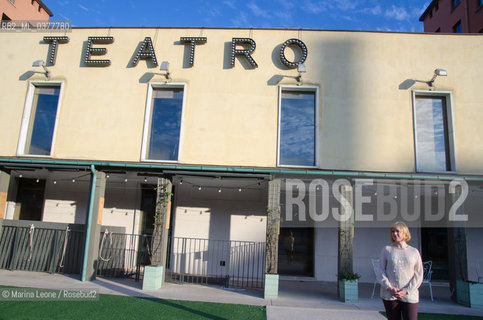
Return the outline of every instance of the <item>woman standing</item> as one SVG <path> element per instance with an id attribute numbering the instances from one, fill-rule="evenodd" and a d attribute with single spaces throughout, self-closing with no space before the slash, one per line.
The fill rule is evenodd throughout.
<path id="1" fill-rule="evenodd" d="M 385 246 L 382 250 L 380 255 L 378 280 L 381 286 L 381 293 L 388 320 L 400 320 L 402 315 L 404 320 L 417 320 L 419 296 L 418 288 L 420 287 L 423 277 L 423 269 L 421 257 L 417 249 L 407 244 L 411 237 L 409 230 L 405 223 L 401 222 L 395 222 L 390 229 L 390 234 L 392 245 Z"/>

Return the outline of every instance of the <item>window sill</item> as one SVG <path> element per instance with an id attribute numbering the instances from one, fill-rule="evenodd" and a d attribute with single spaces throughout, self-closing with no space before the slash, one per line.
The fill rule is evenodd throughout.
<path id="1" fill-rule="evenodd" d="M 49 159 L 53 158 L 53 155 L 43 155 L 27 154 L 17 154 L 18 157 L 29 158 L 45 158 Z"/>
<path id="2" fill-rule="evenodd" d="M 179 162 L 179 160 L 163 160 L 147 159 L 141 159 L 141 162 L 160 163 L 174 164 L 178 164 Z"/>

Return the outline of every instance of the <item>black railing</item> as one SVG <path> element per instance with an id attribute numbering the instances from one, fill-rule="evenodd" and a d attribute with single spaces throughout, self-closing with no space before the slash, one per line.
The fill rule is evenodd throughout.
<path id="1" fill-rule="evenodd" d="M 97 273 L 98 275 L 108 277 L 127 277 L 134 278 L 137 282 L 142 276 L 142 269 L 144 265 L 149 265 L 150 261 L 150 255 L 151 235 L 145 235 L 129 234 L 106 232 L 102 232 L 99 247 L 99 255 Z"/>
<path id="2" fill-rule="evenodd" d="M 175 237 L 171 239 L 170 248 L 170 267 L 169 272 L 171 280 L 174 281 L 209 284 L 219 284 L 228 287 L 259 288 L 263 288 L 265 257 L 265 243 L 259 242 L 189 238 Z"/>
<path id="3" fill-rule="evenodd" d="M 259 242 L 189 238 L 174 237 L 169 239 L 167 257 L 167 280 L 192 283 L 219 284 L 228 287 L 263 288 L 265 257 L 265 243 Z M 4 221 L 0 229 L 0 269 L 19 270 L 56 273 L 80 274 L 84 242 L 84 226 L 22 221 Z M 106 277 L 131 277 L 137 281 L 142 277 L 144 265 L 149 265 L 150 257 L 151 235 L 142 235 L 106 232 L 102 232 L 100 238 L 97 274 Z"/>
<path id="4" fill-rule="evenodd" d="M 10 225 L 5 220 L 1 228 L 0 243 L 0 268 L 3 269 L 72 274 L 80 274 L 80 268 L 84 244 L 84 230 L 72 230 L 66 226 L 63 230 L 59 228 L 48 228 L 41 222 L 31 222 L 27 227 L 25 220 L 20 223 L 24 225 Z"/>

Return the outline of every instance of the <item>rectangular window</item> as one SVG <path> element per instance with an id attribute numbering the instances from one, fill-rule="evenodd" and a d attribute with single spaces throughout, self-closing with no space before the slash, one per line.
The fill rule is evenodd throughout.
<path id="1" fill-rule="evenodd" d="M 279 123 L 279 165 L 286 166 L 317 167 L 317 126 L 317 88 L 295 87 L 284 87 L 280 88 Z"/>
<path id="2" fill-rule="evenodd" d="M 462 33 L 462 28 L 461 21 L 457 21 L 459 22 L 453 26 L 453 32 L 456 33 Z"/>
<path id="3" fill-rule="evenodd" d="M 53 141 L 57 118 L 61 88 L 61 83 L 56 83 L 44 82 L 42 83 L 31 83 L 29 89 L 27 96 L 22 123 L 18 153 L 20 155 L 51 156 Z"/>
<path id="4" fill-rule="evenodd" d="M 416 163 L 417 171 L 438 172 L 455 171 L 455 164 L 453 151 L 452 126 L 452 119 L 450 109 L 450 95 L 443 93 L 430 93 L 419 92 L 414 94 L 413 98 L 415 134 Z"/>
<path id="5" fill-rule="evenodd" d="M 459 5 L 460 1 L 461 0 L 452 0 L 452 7 L 453 9 L 457 7 Z"/>
<path id="6" fill-rule="evenodd" d="M 155 84 L 151 84 L 148 95 L 148 99 L 145 122 L 143 142 L 142 160 L 169 161 L 177 161 L 179 153 L 182 113 L 184 97 L 184 87 L 170 85 L 158 86 Z"/>

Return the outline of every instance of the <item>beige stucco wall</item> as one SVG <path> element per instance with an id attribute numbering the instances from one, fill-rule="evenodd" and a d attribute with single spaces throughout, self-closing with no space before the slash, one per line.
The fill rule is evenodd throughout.
<path id="1" fill-rule="evenodd" d="M 439 77 L 435 83 L 436 89 L 453 93 L 454 133 L 458 172 L 463 174 L 482 173 L 483 146 L 478 142 L 483 134 L 483 93 L 481 89 L 483 64 L 483 37 L 478 35 L 445 35 L 279 30 L 207 29 L 140 29 L 75 29 L 68 35 L 70 43 L 59 45 L 56 64 L 50 67 L 51 80 L 64 81 L 52 158 L 133 162 L 140 162 L 148 81 L 161 82 L 165 77 L 149 73 L 163 73 L 142 60 L 134 67 L 130 64 L 139 44 L 146 37 L 152 37 L 158 62 L 169 61 L 172 81 L 186 84 L 186 101 L 183 114 L 179 163 L 233 166 L 275 167 L 277 163 L 278 86 L 296 84 L 295 79 L 281 76 L 297 76 L 297 71 L 284 68 L 278 58 L 278 48 L 286 39 L 300 38 L 308 47 L 307 72 L 302 75 L 303 85 L 318 86 L 319 93 L 319 168 L 337 169 L 411 172 L 415 171 L 411 89 L 428 89 L 425 83 L 416 83 L 409 90 L 403 87 L 407 79 L 429 80 L 435 68 L 445 68 L 449 77 Z M 47 60 L 48 45 L 42 42 L 43 36 L 61 34 L 21 33 L 0 33 L 0 62 L 2 69 L 2 84 L 0 91 L 0 157 L 15 157 L 28 84 L 32 80 L 46 80 L 42 74 L 30 72 L 42 70 L 31 65 L 37 59 Z M 83 62 L 87 36 L 114 36 L 114 44 L 93 46 L 108 48 L 108 54 L 97 58 L 111 60 L 110 67 L 86 67 Z M 235 37 L 249 37 L 256 41 L 257 47 L 253 55 L 259 67 L 252 70 L 246 62 L 236 58 L 234 69 L 229 67 L 231 39 Z M 196 47 L 194 67 L 187 67 L 184 45 L 179 44 L 180 37 L 201 35 L 209 38 L 207 43 Z M 290 56 L 291 48 L 285 52 Z"/>

